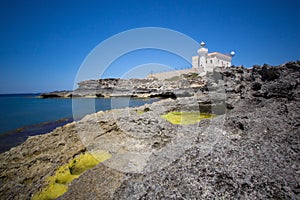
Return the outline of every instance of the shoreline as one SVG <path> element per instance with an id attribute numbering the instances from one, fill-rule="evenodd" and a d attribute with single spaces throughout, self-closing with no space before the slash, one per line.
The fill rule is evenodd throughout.
<path id="1" fill-rule="evenodd" d="M 219 76 L 207 76 L 207 90 L 199 91 L 192 97 L 168 99 L 139 106 L 89 114 L 79 121 L 62 126 L 47 134 L 30 137 L 23 143 L 7 152 L 0 154 L 0 174 L 2 186 L 0 192 L 2 198 L 29 199 L 49 188 L 49 177 L 55 177 L 54 182 L 67 184 L 63 195 L 58 199 L 89 199 L 93 198 L 108 199 L 164 198 L 173 197 L 192 199 L 197 198 L 202 199 L 224 197 L 228 199 L 244 198 L 261 199 L 299 199 L 299 154 L 300 150 L 299 119 L 300 108 L 299 106 L 300 94 L 299 90 L 300 62 L 287 64 L 279 68 L 266 66 L 250 70 L 233 68 L 220 72 Z M 69 164 L 89 153 L 101 153 L 110 154 L 108 160 L 86 171 L 71 182 L 56 175 L 59 169 L 63 169 L 71 175 L 78 175 Z M 219 116 L 188 125 L 169 122 L 161 116 L 169 113 L 184 112 L 202 112 L 208 109 L 213 114 L 217 111 L 225 111 Z"/>
<path id="2" fill-rule="evenodd" d="M 27 137 L 46 134 L 51 132 L 57 128 L 81 119 L 88 115 L 94 113 L 87 113 L 86 115 L 82 116 L 78 119 L 74 120 L 73 116 L 71 117 L 60 118 L 60 119 L 42 122 L 40 123 L 22 126 L 18 127 L 18 128 L 0 133 L 0 154 L 10 150 L 12 148 L 22 144 L 24 142 L 29 138 Z M 145 100 L 150 100 L 157 99 L 151 102 L 151 103 L 156 102 L 163 99 L 164 98 L 142 98 L 132 97 L 130 98 L 137 99 L 138 99 L 142 101 Z M 88 99 L 90 98 L 84 97 L 79 97 L 75 99 Z M 53 98 L 56 99 L 62 99 L 65 97 L 59 97 L 57 98 Z M 140 107 L 140 105 L 135 106 L 129 107 L 132 108 L 136 107 Z M 124 97 L 110 97 L 113 98 L 126 98 Z M 40 97 L 36 96 L 32 98 L 38 98 Z M 102 110 L 99 110 L 95 112 L 98 112 Z M 103 97 L 97 97 L 100 98 L 105 98 Z M 114 109 L 110 109 L 108 110 L 112 110 Z M 28 94 L 23 94 L 26 95 Z"/>
<path id="3" fill-rule="evenodd" d="M 0 153 L 2 153 L 8 151 L 12 148 L 17 146 L 23 143 L 28 137 L 38 135 L 42 135 L 48 133 L 52 131 L 58 127 L 63 126 L 74 121 L 72 116 L 68 118 L 62 118 L 54 121 L 50 121 L 31 125 L 25 126 L 20 127 L 14 130 L 6 132 L 0 134 Z"/>

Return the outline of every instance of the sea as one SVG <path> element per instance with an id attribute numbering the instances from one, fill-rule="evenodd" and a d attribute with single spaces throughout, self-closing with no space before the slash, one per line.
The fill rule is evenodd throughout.
<path id="1" fill-rule="evenodd" d="M 53 130 L 57 127 L 81 118 L 88 114 L 98 111 L 103 111 L 120 108 L 131 107 L 137 107 L 148 103 L 152 103 L 159 100 L 157 99 L 146 99 L 121 97 L 117 98 L 77 98 L 72 100 L 71 98 L 39 98 L 39 94 L 0 94 L 0 152 L 6 151 L 13 147 L 18 145 L 25 141 L 30 136 L 47 133 Z M 77 109 L 75 116 L 72 108 Z"/>

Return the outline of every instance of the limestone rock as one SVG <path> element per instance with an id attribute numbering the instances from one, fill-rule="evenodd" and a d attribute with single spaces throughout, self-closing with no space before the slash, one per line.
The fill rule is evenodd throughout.
<path id="1" fill-rule="evenodd" d="M 300 177 L 299 169 L 300 145 L 300 102 L 299 82 L 300 78 L 300 62 L 293 62 L 277 67 L 257 66 L 252 69 L 238 68 L 217 69 L 205 78 L 206 85 L 196 90 L 193 96 L 173 99 L 166 99 L 136 108 L 121 109 L 88 115 L 81 120 L 61 127 L 48 134 L 29 138 L 25 143 L 0 155 L 0 196 L 5 199 L 30 199 L 33 193 L 41 189 L 47 176 L 52 174 L 57 167 L 64 164 L 75 155 L 83 151 L 106 150 L 112 155 L 110 159 L 87 171 L 69 185 L 69 190 L 58 199 L 299 199 Z M 212 112 L 219 115 L 215 118 L 203 120 L 197 123 L 187 126 L 171 124 L 159 116 L 174 111 Z M 106 87 L 117 85 L 119 80 L 112 79 Z M 97 86 L 98 82 L 89 82 L 84 85 Z M 155 82 L 153 90 L 158 88 L 158 82 Z M 138 90 L 143 91 L 144 86 Z M 145 86 L 149 83 L 144 81 Z"/>

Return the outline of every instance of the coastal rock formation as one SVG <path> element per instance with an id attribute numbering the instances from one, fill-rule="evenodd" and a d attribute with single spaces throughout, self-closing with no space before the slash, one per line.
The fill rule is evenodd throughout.
<path id="1" fill-rule="evenodd" d="M 195 93 L 193 91 L 203 87 L 204 83 L 203 79 L 195 73 L 191 73 L 189 74 L 184 74 L 179 76 L 175 76 L 171 78 L 163 80 L 153 79 L 155 78 L 143 79 L 128 79 L 130 80 L 112 78 L 108 79 L 90 80 L 80 82 L 77 89 L 73 91 L 58 91 L 47 93 L 42 93 L 40 96 L 43 98 L 59 98 L 82 97 L 145 97 L 166 97 L 166 92 L 174 94 L 177 96 L 191 96 Z"/>
<path id="2" fill-rule="evenodd" d="M 0 155 L 1 159 L 0 166 L 0 195 L 2 199 L 29 199 L 39 188 L 43 187 L 46 177 L 52 175 L 57 168 L 63 163 L 67 163 L 70 159 L 86 150 L 85 146 L 83 146 L 76 132 L 76 128 L 73 122 L 62 127 L 58 127 L 51 133 L 38 136 L 29 137 L 24 143 L 5 152 Z"/>
<path id="3" fill-rule="evenodd" d="M 277 67 L 265 66 L 250 69 L 235 67 L 216 70 L 201 79 L 205 85 L 194 90 L 193 96 L 167 99 L 137 108 L 128 108 L 96 113 L 88 115 L 81 120 L 58 128 L 51 133 L 29 138 L 25 143 L 0 155 L 0 181 L 1 185 L 0 196 L 6 199 L 29 199 L 46 185 L 46 177 L 53 174 L 57 167 L 65 164 L 77 154 L 86 151 L 105 151 L 113 155 L 110 159 L 85 172 L 71 183 L 67 192 L 58 199 L 300 199 L 300 114 L 300 62 L 293 62 Z M 194 124 L 184 125 L 172 124 L 160 116 L 173 111 L 178 112 L 196 112 L 215 113 L 217 117 L 202 120 Z"/>

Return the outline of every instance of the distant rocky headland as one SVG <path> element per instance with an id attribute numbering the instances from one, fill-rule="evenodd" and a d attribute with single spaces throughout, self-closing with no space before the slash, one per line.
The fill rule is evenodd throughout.
<path id="1" fill-rule="evenodd" d="M 78 88 L 73 91 L 58 91 L 47 93 L 42 93 L 39 97 L 46 98 L 57 98 L 92 97 L 96 98 L 99 97 L 137 97 L 141 98 L 150 97 L 168 97 L 171 95 L 175 95 L 179 97 L 186 96 L 192 96 L 196 90 L 203 88 L 204 84 L 204 79 L 196 73 L 191 73 L 187 74 L 184 74 L 177 76 L 172 77 L 168 79 L 160 80 L 154 78 L 140 79 L 129 79 L 129 80 L 113 78 L 105 79 L 93 80 L 89 80 L 78 83 Z"/>
<path id="2" fill-rule="evenodd" d="M 119 96 L 130 96 L 147 97 L 164 94 L 170 98 L 139 107 L 112 110 L 88 115 L 82 119 L 57 128 L 48 134 L 30 137 L 22 144 L 0 155 L 0 196 L 4 199 L 171 199 L 300 199 L 300 66 L 300 62 L 291 62 L 278 66 L 255 66 L 250 69 L 239 67 L 216 68 L 205 76 L 199 76 L 193 73 L 171 78 L 167 80 L 143 79 L 124 80 L 116 79 L 91 80 L 79 83 L 79 88 L 74 91 L 42 94 L 44 98 L 49 97 L 102 96 L 106 97 Z"/>

